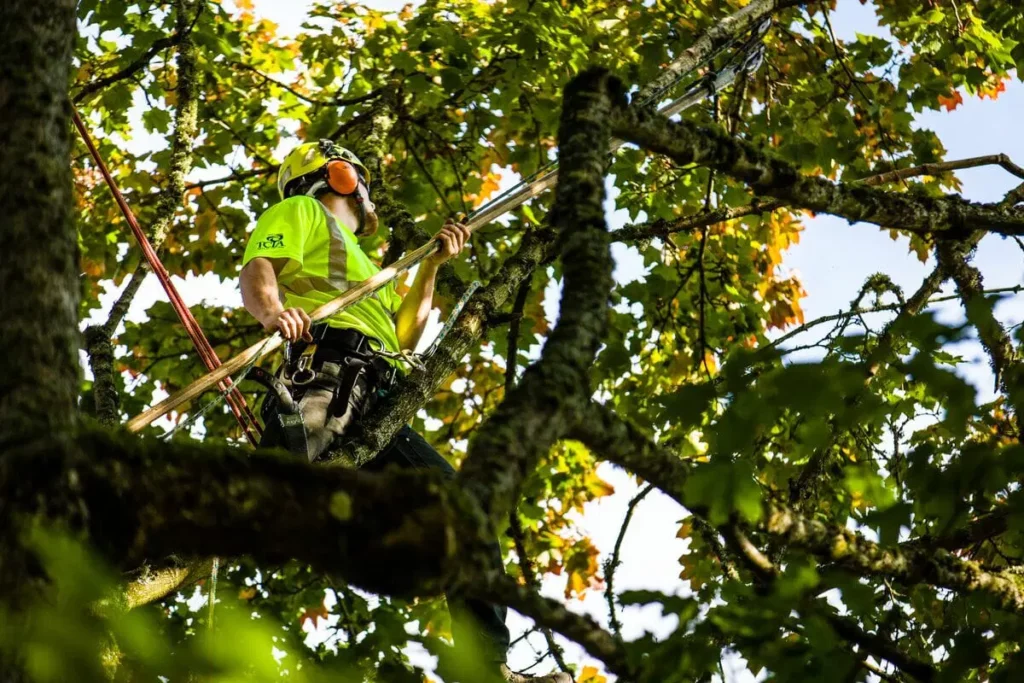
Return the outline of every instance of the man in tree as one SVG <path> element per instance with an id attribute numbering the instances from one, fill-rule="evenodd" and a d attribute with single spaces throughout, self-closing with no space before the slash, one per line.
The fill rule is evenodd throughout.
<path id="1" fill-rule="evenodd" d="M 438 266 L 461 253 L 471 232 L 464 225 L 449 220 L 438 234 L 439 249 L 421 263 L 409 293 L 402 299 L 391 282 L 372 296 L 329 317 L 324 324 L 311 325 L 310 312 L 380 271 L 359 246 L 358 239 L 375 234 L 379 221 L 369 197 L 370 172 L 353 153 L 328 141 L 300 145 L 287 156 L 279 169 L 278 188 L 282 201 L 261 216 L 245 250 L 240 282 L 245 307 L 269 331 L 278 331 L 291 345 L 276 385 L 278 396 L 270 398 L 263 411 L 266 429 L 261 446 L 281 446 L 312 461 L 334 445 L 339 445 L 396 377 L 403 353 L 413 352 L 422 334 L 431 309 Z M 483 649 L 482 660 L 495 662 L 506 682 L 571 683 L 571 678 L 563 672 L 541 677 L 525 677 L 510 671 L 504 662 L 510 636 L 504 622 L 507 608 L 448 594 L 456 643 L 475 643 Z M 456 473 L 450 464 L 406 424 L 384 450 L 363 469 L 374 471 L 389 467 L 438 469 L 451 479 Z M 493 543 L 493 562 L 501 566 L 500 545 Z"/>

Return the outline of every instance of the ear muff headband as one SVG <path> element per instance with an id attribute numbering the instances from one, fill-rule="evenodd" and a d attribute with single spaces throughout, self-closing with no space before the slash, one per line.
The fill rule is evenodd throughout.
<path id="1" fill-rule="evenodd" d="M 326 167 L 327 177 L 327 181 L 331 189 L 340 195 L 345 196 L 354 195 L 357 191 L 360 177 L 355 166 L 347 161 L 339 160 L 330 160 Z"/>

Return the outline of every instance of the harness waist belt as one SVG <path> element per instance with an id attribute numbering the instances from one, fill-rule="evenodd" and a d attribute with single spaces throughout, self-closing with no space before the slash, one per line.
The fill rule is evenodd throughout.
<path id="1" fill-rule="evenodd" d="M 374 350 L 382 350 L 383 343 L 357 330 L 349 328 L 336 328 L 323 324 L 312 326 L 311 331 L 316 347 L 314 362 L 318 365 L 324 362 L 342 362 L 345 358 L 353 356 L 365 358 L 369 366 L 373 368 L 381 385 L 386 388 L 393 382 L 398 373 L 395 367 L 379 356 L 374 355 Z M 293 344 L 290 353 L 291 358 L 298 358 L 310 344 L 301 341 Z"/>

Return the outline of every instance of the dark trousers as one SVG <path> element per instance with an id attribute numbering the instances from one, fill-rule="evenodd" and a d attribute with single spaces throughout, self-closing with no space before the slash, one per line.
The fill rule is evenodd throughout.
<path id="1" fill-rule="evenodd" d="M 447 593 L 447 598 L 453 626 L 453 636 L 457 646 L 471 643 L 481 646 L 486 651 L 475 653 L 479 658 L 503 662 L 510 643 L 510 635 L 504 621 L 508 610 L 504 607 Z M 362 468 L 366 471 L 381 471 L 389 467 L 404 469 L 431 469 L 440 471 L 446 480 L 453 480 L 457 471 L 422 437 L 406 424 L 376 457 Z M 369 409 L 377 393 L 374 373 L 368 371 L 360 374 L 347 398 L 347 404 L 339 407 L 336 403 L 328 410 L 328 414 L 343 414 L 344 418 L 331 424 L 336 429 L 340 423 L 355 424 Z M 287 446 L 287 441 L 280 425 L 276 405 L 273 400 L 264 407 L 265 430 L 260 447 Z M 312 364 L 318 368 L 325 362 L 343 362 L 350 350 L 325 338 L 319 345 Z M 323 432 L 324 407 L 333 402 L 329 397 L 321 397 L 318 413 L 315 401 L 303 401 L 303 415 L 321 421 L 320 432 Z M 493 566 L 503 566 L 500 546 L 496 539 L 491 546 Z M 331 440 L 331 434 L 323 433 L 312 443 L 321 444 L 315 450 L 325 450 Z M 305 455 L 314 461 L 321 453 L 307 451 Z M 308 418 L 306 428 L 312 433 L 317 431 L 318 425 L 308 424 Z M 303 345 L 298 345 L 295 356 L 301 353 Z"/>

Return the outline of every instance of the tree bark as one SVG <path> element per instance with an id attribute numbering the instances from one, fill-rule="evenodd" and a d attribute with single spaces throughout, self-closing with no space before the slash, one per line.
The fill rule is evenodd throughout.
<path id="1" fill-rule="evenodd" d="M 70 166 L 70 107 L 67 90 L 75 31 L 75 0 L 5 0 L 0 7 L 0 149 L 4 152 L 0 172 L 0 232 L 4 239 L 4 256 L 0 261 L 0 353 L 5 365 L 0 378 L 0 489 L 19 475 L 19 469 L 37 467 L 36 457 L 54 445 L 54 435 L 69 435 L 74 426 L 79 382 L 77 314 L 79 291 L 77 279 L 77 245 L 71 217 L 72 181 Z M 23 542 L 24 515 L 13 512 L 7 499 L 0 497 L 0 606 L 7 628 L 17 628 L 26 608 L 42 594 L 46 586 Z M 18 653 L 0 642 L 0 680 L 19 681 L 27 678 Z M 45 499 L 39 503 L 60 508 L 67 501 Z M 63 510 L 68 518 L 75 517 L 70 509 Z"/>

